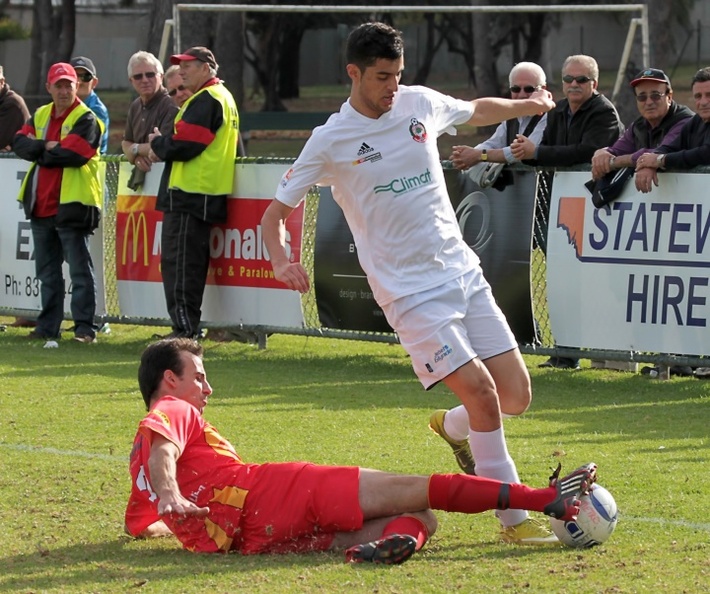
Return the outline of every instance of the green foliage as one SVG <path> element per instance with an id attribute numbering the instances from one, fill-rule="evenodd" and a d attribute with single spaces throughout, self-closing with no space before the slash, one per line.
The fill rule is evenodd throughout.
<path id="1" fill-rule="evenodd" d="M 599 464 L 599 481 L 613 493 L 622 512 L 617 530 L 604 546 L 588 550 L 513 547 L 497 542 L 497 522 L 491 513 L 474 516 L 438 513 L 440 528 L 423 551 L 401 567 L 347 567 L 338 553 L 281 556 L 195 555 L 182 551 L 174 540 L 133 541 L 122 533 L 124 504 L 129 490 L 127 459 L 137 423 L 145 411 L 136 384 L 137 360 L 156 328 L 114 325 L 110 335 L 101 334 L 95 346 L 62 339 L 57 350 L 23 338 L 27 330 L 10 328 L 0 335 L 2 388 L 0 392 L 0 592 L 139 592 L 143 593 L 186 592 L 526 592 L 537 593 L 662 591 L 669 594 L 705 591 L 710 573 L 710 490 L 708 432 L 710 417 L 710 383 L 688 378 L 659 381 L 632 374 L 586 368 L 579 372 L 536 369 L 543 357 L 526 357 L 532 376 L 535 397 L 530 410 L 520 418 L 505 421 L 509 448 L 523 481 L 537 487 L 546 483 L 550 468 L 560 459 L 567 470 L 592 459 Z M 205 415 L 249 462 L 308 459 L 318 463 L 353 464 L 409 473 L 454 472 L 457 468 L 447 446 L 426 427 L 431 410 L 455 405 L 455 398 L 442 385 L 426 393 L 414 378 L 408 358 L 399 345 L 273 335 L 265 351 L 244 344 L 205 342 L 207 371 L 214 391 Z"/>
<path id="2" fill-rule="evenodd" d="M 0 16 L 0 41 L 25 39 L 29 38 L 29 32 L 23 28 L 21 24 L 8 17 L 4 17 Z"/>

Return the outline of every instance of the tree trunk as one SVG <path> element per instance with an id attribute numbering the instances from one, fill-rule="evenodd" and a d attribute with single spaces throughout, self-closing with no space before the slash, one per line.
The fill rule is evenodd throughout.
<path id="1" fill-rule="evenodd" d="M 165 21 L 172 18 L 173 14 L 172 12 L 174 0 L 153 0 L 151 5 L 150 16 L 150 23 L 148 37 L 144 46 L 147 50 L 160 58 L 165 58 L 158 55 L 160 48 Z M 169 55 L 173 53 L 173 41 L 175 37 L 173 29 L 171 37 L 171 41 L 167 51 Z"/>
<path id="2" fill-rule="evenodd" d="M 228 12 L 220 15 L 217 20 L 216 37 L 214 50 L 217 61 L 220 65 L 219 76 L 233 95 L 238 107 L 241 108 L 245 98 L 244 81 L 244 45 L 245 25 L 243 12 Z M 221 0 L 226 4 L 231 0 Z"/>
<path id="3" fill-rule="evenodd" d="M 473 40 L 474 70 L 476 91 L 477 97 L 488 96 L 499 96 L 500 90 L 496 75 L 495 58 L 489 38 L 491 27 L 490 19 L 487 13 L 472 14 L 473 22 Z M 479 133 L 488 134 L 493 132 L 495 126 L 479 127 Z M 488 4 L 487 0 L 471 0 L 471 4 L 477 6 L 483 6 Z"/>
<path id="4" fill-rule="evenodd" d="M 289 99 L 298 98 L 300 94 L 299 80 L 300 74 L 300 47 L 304 32 L 304 29 L 300 27 L 296 28 L 291 27 L 283 32 L 279 59 L 278 78 L 278 90 L 279 98 L 284 99 Z"/>
<path id="5" fill-rule="evenodd" d="M 57 52 L 55 56 L 56 61 L 63 61 L 67 62 L 71 59 L 75 44 L 76 26 L 76 19 L 75 0 L 62 0 L 61 11 L 59 21 L 60 25 L 58 33 L 58 37 Z"/>

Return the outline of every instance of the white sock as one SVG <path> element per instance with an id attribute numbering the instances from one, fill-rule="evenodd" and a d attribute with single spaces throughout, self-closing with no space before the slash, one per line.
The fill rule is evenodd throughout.
<path id="1" fill-rule="evenodd" d="M 519 478 L 515 464 L 508 452 L 503 429 L 501 426 L 498 430 L 487 432 L 469 431 L 469 442 L 476 466 L 476 474 L 480 476 L 494 479 L 509 483 L 520 483 Z M 503 526 L 513 526 L 522 522 L 529 516 L 525 510 L 514 510 L 498 510 L 497 514 Z"/>
<path id="2" fill-rule="evenodd" d="M 467 439 L 469 435 L 469 416 L 467 411 L 463 405 L 460 405 L 447 411 L 444 420 L 444 430 L 451 438 L 458 441 Z"/>

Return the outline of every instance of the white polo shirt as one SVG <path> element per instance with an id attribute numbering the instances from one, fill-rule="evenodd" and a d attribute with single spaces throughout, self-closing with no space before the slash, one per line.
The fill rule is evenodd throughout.
<path id="1" fill-rule="evenodd" d="M 391 110 L 375 120 L 360 114 L 347 102 L 321 126 L 316 128 L 293 166 L 283 177 L 275 195 L 276 200 L 295 208 L 313 185 L 331 186 L 334 198 L 342 209 L 354 237 L 359 260 L 378 303 L 384 305 L 396 299 L 438 286 L 476 267 L 480 260 L 464 241 L 446 187 L 437 146 L 437 137 L 444 132 L 455 133 L 454 125 L 465 123 L 474 113 L 472 102 L 455 99 L 425 87 L 399 86 Z"/>

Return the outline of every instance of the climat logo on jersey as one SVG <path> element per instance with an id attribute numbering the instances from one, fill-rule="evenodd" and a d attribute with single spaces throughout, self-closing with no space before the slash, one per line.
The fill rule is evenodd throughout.
<path id="1" fill-rule="evenodd" d="M 430 171 L 427 167 L 427 170 L 421 174 L 408 177 L 404 177 L 395 178 L 387 184 L 381 185 L 374 186 L 374 193 L 391 192 L 396 195 L 401 195 L 428 185 L 432 185 L 432 176 Z"/>

